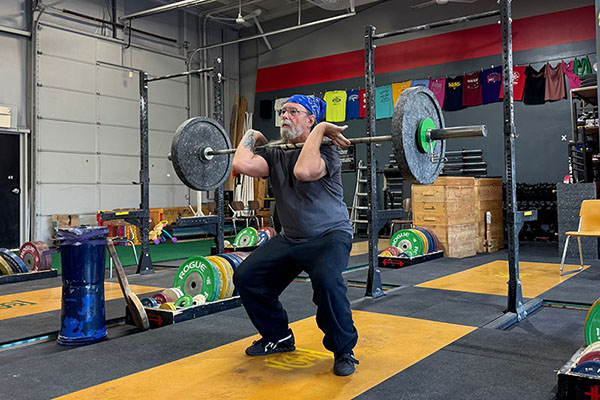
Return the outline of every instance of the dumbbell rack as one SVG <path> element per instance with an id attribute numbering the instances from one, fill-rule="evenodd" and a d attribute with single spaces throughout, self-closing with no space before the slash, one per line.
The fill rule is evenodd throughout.
<path id="1" fill-rule="evenodd" d="M 470 150 L 464 149 L 460 151 L 448 151 L 444 154 L 447 160 L 444 164 L 444 167 L 441 175 L 462 176 L 474 176 L 483 177 L 487 176 L 487 164 L 484 160 L 482 150 L 478 149 Z"/>
<path id="2" fill-rule="evenodd" d="M 558 214 L 556 184 L 552 183 L 537 183 L 533 184 L 519 183 L 517 186 L 517 204 L 520 209 L 534 209 L 538 210 L 538 220 L 530 222 L 524 225 L 520 233 L 520 239 L 525 241 L 532 240 L 558 241 Z"/>

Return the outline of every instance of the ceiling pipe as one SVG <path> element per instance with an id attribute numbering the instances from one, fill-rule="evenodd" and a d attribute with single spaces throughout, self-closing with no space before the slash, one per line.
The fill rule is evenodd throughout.
<path id="1" fill-rule="evenodd" d="M 328 18 L 286 28 L 267 33 L 263 33 L 256 35 L 231 41 L 210 45 L 204 46 L 194 50 L 195 51 L 203 50 L 207 50 L 213 48 L 225 46 L 242 42 L 256 39 L 287 32 L 316 25 L 324 23 L 342 19 L 356 15 L 356 12 L 350 12 L 348 13 Z"/>
<path id="2" fill-rule="evenodd" d="M 152 15 L 159 13 L 177 9 L 202 4 L 206 4 L 211 3 L 217 0 L 183 0 L 178 2 L 157 7 L 151 9 L 145 10 L 130 14 L 125 15 L 119 18 L 121 20 L 131 20 Z"/>
<path id="3" fill-rule="evenodd" d="M 264 31 L 261 25 L 258 20 L 254 15 L 252 18 L 254 21 L 258 29 L 261 34 L 264 34 Z M 263 39 L 269 51 L 273 50 L 272 49 L 272 47 L 266 36 L 263 36 Z"/>

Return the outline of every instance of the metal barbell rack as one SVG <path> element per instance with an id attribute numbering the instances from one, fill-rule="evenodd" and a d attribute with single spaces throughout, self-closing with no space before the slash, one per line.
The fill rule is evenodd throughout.
<path id="1" fill-rule="evenodd" d="M 109 220 L 122 219 L 136 226 L 140 229 L 141 252 L 136 273 L 143 274 L 154 273 L 149 248 L 149 220 L 150 216 L 149 199 L 149 187 L 150 183 L 149 170 L 149 136 L 148 113 L 148 83 L 151 82 L 196 74 L 213 73 L 214 97 L 214 105 L 213 116 L 216 121 L 223 125 L 223 67 L 221 58 L 216 58 L 212 67 L 159 76 L 150 77 L 145 71 L 137 70 L 139 74 L 140 114 L 140 180 L 135 183 L 140 185 L 140 205 L 138 210 L 118 212 L 101 212 L 101 220 Z M 216 226 L 216 244 L 218 253 L 224 251 L 224 190 L 222 186 L 216 189 L 215 199 L 218 212 L 217 216 L 210 216 L 193 218 L 196 224 L 211 225 Z"/>
<path id="2" fill-rule="evenodd" d="M 513 75 L 512 28 L 511 0 L 499 0 L 499 10 L 492 11 L 403 29 L 387 33 L 375 34 L 376 26 L 368 25 L 365 30 L 365 86 L 367 130 L 367 136 L 376 136 L 375 111 L 375 87 L 374 64 L 375 40 L 403 34 L 425 30 L 500 15 L 502 47 L 503 83 L 503 111 L 505 146 L 507 217 L 509 264 L 509 274 L 506 317 L 503 323 L 508 326 L 527 317 L 527 309 L 534 310 L 540 306 L 542 302 L 534 302 L 524 305 L 519 274 L 519 251 L 518 234 L 524 222 L 537 219 L 537 211 L 518 211 L 516 202 L 515 161 L 515 139 Z M 384 295 L 382 288 L 377 256 L 378 232 L 386 221 L 396 217 L 385 211 L 377 211 L 376 180 L 376 171 L 373 146 L 367 143 L 367 177 L 370 211 L 368 216 L 369 228 L 368 238 L 369 242 L 369 269 L 366 286 L 366 296 L 376 298 Z"/>
<path id="3" fill-rule="evenodd" d="M 368 214 L 368 253 L 369 267 L 367 279 L 365 296 L 376 298 L 384 296 L 377 256 L 378 246 L 378 232 L 388 220 L 406 217 L 404 210 L 377 210 L 376 171 L 374 147 L 367 143 L 367 172 L 368 202 L 370 210 Z M 366 26 L 365 31 L 365 84 L 366 118 L 367 123 L 366 132 L 367 137 L 376 137 L 375 93 L 375 71 L 374 66 L 375 40 L 434 28 L 498 15 L 500 11 L 491 11 L 485 13 L 462 17 L 434 23 L 407 28 L 391 32 L 376 34 L 376 27 L 372 25 Z"/>

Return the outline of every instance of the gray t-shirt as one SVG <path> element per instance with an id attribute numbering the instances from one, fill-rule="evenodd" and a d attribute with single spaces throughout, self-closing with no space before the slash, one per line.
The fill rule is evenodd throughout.
<path id="1" fill-rule="evenodd" d="M 286 150 L 275 148 L 268 148 L 259 153 L 267 161 L 273 190 L 275 197 L 277 211 L 282 227 L 282 235 L 290 241 L 301 242 L 316 238 L 335 230 L 347 231 L 352 237 L 353 231 L 346 205 L 343 201 L 343 190 L 341 176 L 341 164 L 338 151 L 334 146 L 322 146 L 320 150 L 327 169 L 326 175 L 319 180 L 308 182 L 299 181 L 294 175 L 293 171 L 301 150 Z"/>

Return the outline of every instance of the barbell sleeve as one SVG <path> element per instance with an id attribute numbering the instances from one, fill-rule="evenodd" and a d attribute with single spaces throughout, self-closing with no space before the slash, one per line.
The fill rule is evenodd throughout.
<path id="1" fill-rule="evenodd" d="M 486 125 L 473 125 L 471 126 L 467 126 L 449 127 L 437 129 L 433 129 L 429 131 L 427 137 L 428 141 L 460 138 L 471 137 L 487 137 L 487 129 Z"/>

